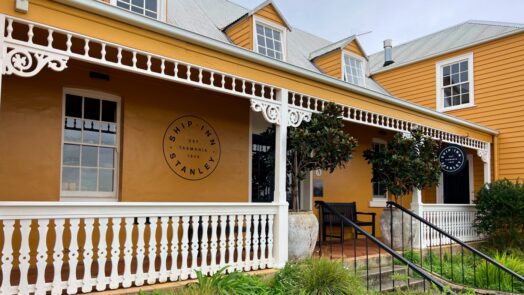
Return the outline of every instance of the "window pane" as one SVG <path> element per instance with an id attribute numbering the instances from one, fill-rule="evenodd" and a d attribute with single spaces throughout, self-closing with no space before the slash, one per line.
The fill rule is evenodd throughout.
<path id="1" fill-rule="evenodd" d="M 275 42 L 275 50 L 280 52 L 282 51 L 282 47 L 280 42 Z"/>
<path id="2" fill-rule="evenodd" d="M 112 123 L 102 123 L 101 130 L 101 143 L 107 145 L 115 145 L 116 143 L 116 124 Z"/>
<path id="3" fill-rule="evenodd" d="M 462 104 L 466 104 L 469 103 L 469 93 L 465 93 L 467 94 L 462 94 Z"/>
<path id="4" fill-rule="evenodd" d="M 448 97 L 451 96 L 451 88 L 444 88 L 444 97 Z"/>
<path id="5" fill-rule="evenodd" d="M 272 50 L 274 49 L 274 45 L 273 40 L 269 39 L 268 38 L 266 46 L 267 48 Z"/>
<path id="6" fill-rule="evenodd" d="M 139 14 L 144 14 L 144 12 L 143 8 L 140 8 L 135 6 L 131 6 L 131 11 L 132 11 Z"/>
<path id="7" fill-rule="evenodd" d="M 257 34 L 259 34 L 263 35 L 264 29 L 263 31 L 263 27 L 259 24 L 256 25 Z"/>
<path id="8" fill-rule="evenodd" d="M 452 98 L 450 97 L 446 98 L 444 100 L 444 106 L 447 107 L 451 106 L 451 102 Z"/>
<path id="9" fill-rule="evenodd" d="M 129 10 L 130 8 L 129 4 L 124 2 L 121 1 L 123 0 L 119 0 L 119 2 L 117 2 L 117 6 L 121 8 L 123 8 Z"/>
<path id="10" fill-rule="evenodd" d="M 116 112 L 117 106 L 116 102 L 112 101 L 102 101 L 102 121 L 111 122 L 116 122 Z"/>
<path id="11" fill-rule="evenodd" d="M 156 11 L 157 9 L 157 0 L 146 0 L 146 9 L 153 11 Z"/>
<path id="12" fill-rule="evenodd" d="M 114 149 L 112 148 L 100 148 L 99 151 L 99 167 L 108 168 L 114 168 Z"/>
<path id="13" fill-rule="evenodd" d="M 80 146 L 78 145 L 65 144 L 63 150 L 63 165 L 74 166 L 79 166 L 80 162 Z"/>
<path id="14" fill-rule="evenodd" d="M 112 169 L 100 169 L 99 172 L 99 186 L 98 190 L 102 192 L 112 192 L 113 190 L 114 173 Z"/>
<path id="15" fill-rule="evenodd" d="M 278 52 L 277 51 L 275 57 L 280 60 L 282 59 L 282 55 Z"/>
<path id="16" fill-rule="evenodd" d="M 446 86 L 450 84 L 451 80 L 450 76 L 444 76 L 443 79 L 443 86 Z"/>
<path id="17" fill-rule="evenodd" d="M 460 71 L 464 71 L 468 70 L 468 61 L 464 61 L 460 63 Z"/>
<path id="18" fill-rule="evenodd" d="M 78 191 L 79 189 L 79 168 L 76 168 L 64 167 L 62 173 L 62 190 L 67 191 Z"/>
<path id="19" fill-rule="evenodd" d="M 464 72 L 460 73 L 460 82 L 467 82 L 468 80 L 468 72 Z"/>
<path id="20" fill-rule="evenodd" d="M 454 84 L 459 83 L 459 74 L 454 74 L 452 75 L 452 79 L 451 83 Z"/>
<path id="21" fill-rule="evenodd" d="M 144 6 L 144 0 L 132 0 L 132 2 L 130 2 L 134 5 L 142 7 Z"/>
<path id="22" fill-rule="evenodd" d="M 268 38 L 272 38 L 273 34 L 272 35 L 272 30 L 269 28 L 265 27 L 264 30 L 265 28 L 265 36 Z"/>
<path id="23" fill-rule="evenodd" d="M 453 106 L 460 105 L 460 96 L 458 95 L 454 96 L 453 97 L 453 101 L 452 99 Z"/>
<path id="24" fill-rule="evenodd" d="M 454 63 L 451 67 L 452 74 L 460 72 L 459 71 L 459 65 L 457 62 L 455 65 Z"/>
<path id="25" fill-rule="evenodd" d="M 450 66 L 447 66 L 443 67 L 443 75 L 445 76 L 450 75 Z"/>
<path id="26" fill-rule="evenodd" d="M 463 93 L 465 93 L 469 92 L 469 83 L 465 83 L 460 85 L 461 89 L 462 94 Z"/>
<path id="27" fill-rule="evenodd" d="M 258 48 L 258 52 L 261 54 L 266 55 L 266 51 L 264 47 L 260 46 Z"/>
<path id="28" fill-rule="evenodd" d="M 97 167 L 98 148 L 97 147 L 87 146 L 83 146 L 82 149 L 82 160 L 81 162 L 83 167 Z"/>
<path id="29" fill-rule="evenodd" d="M 273 38 L 278 41 L 282 40 L 281 39 L 280 34 L 281 36 L 281 33 L 277 31 L 273 31 Z"/>
<path id="30" fill-rule="evenodd" d="M 149 11 L 145 11 L 145 15 L 149 17 L 154 18 L 156 19 L 157 17 L 157 13 Z"/>
<path id="31" fill-rule="evenodd" d="M 65 115 L 68 117 L 74 117 L 81 118 L 82 116 L 82 97 L 68 94 L 66 97 Z"/>
<path id="32" fill-rule="evenodd" d="M 265 40 L 263 36 L 259 35 L 257 35 L 257 41 L 259 46 L 261 46 L 265 47 Z"/>
<path id="33" fill-rule="evenodd" d="M 100 120 L 100 100 L 96 99 L 89 98 L 85 98 L 84 101 L 84 119 Z"/>
<path id="34" fill-rule="evenodd" d="M 97 191 L 97 169 L 95 168 L 82 168 L 81 171 L 81 191 Z"/>
<path id="35" fill-rule="evenodd" d="M 84 123 L 83 142 L 85 143 L 89 143 L 98 144 L 100 140 L 99 138 L 100 136 L 100 123 L 97 121 L 85 120 Z"/>
<path id="36" fill-rule="evenodd" d="M 81 124 L 81 119 L 67 118 L 65 118 L 64 134 L 64 138 L 66 141 L 79 142 L 81 141 L 81 128 L 82 128 Z"/>

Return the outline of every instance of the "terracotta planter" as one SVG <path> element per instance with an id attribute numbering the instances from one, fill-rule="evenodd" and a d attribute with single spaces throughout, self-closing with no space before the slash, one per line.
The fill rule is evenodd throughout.
<path id="1" fill-rule="evenodd" d="M 314 250 L 318 236 L 319 224 L 317 218 L 310 210 L 306 212 L 289 212 L 288 223 L 288 255 L 289 260 L 298 260 L 307 258 L 311 256 Z"/>

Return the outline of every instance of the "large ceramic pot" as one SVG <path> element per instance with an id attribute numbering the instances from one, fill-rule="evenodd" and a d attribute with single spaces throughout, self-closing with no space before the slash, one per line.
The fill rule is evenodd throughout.
<path id="1" fill-rule="evenodd" d="M 412 242 L 416 244 L 416 235 L 419 231 L 418 226 L 414 219 L 412 224 L 410 224 L 411 220 L 407 214 L 403 214 L 401 210 L 394 208 L 385 208 L 380 217 L 380 224 L 381 236 L 385 244 L 389 246 L 393 245 L 394 250 L 402 250 L 410 248 Z M 391 232 L 393 227 L 393 233 Z"/>
<path id="2" fill-rule="evenodd" d="M 298 260 L 310 257 L 314 250 L 318 236 L 319 224 L 315 215 L 310 210 L 305 212 L 289 212 L 288 223 L 288 256 L 289 260 Z"/>

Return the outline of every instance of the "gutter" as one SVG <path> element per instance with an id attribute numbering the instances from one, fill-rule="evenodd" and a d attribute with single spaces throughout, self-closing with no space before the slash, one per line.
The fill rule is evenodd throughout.
<path id="1" fill-rule="evenodd" d="M 434 111 L 427 108 L 367 89 L 362 87 L 354 86 L 346 82 L 304 69 L 300 67 L 267 57 L 251 51 L 192 32 L 173 26 L 163 22 L 135 14 L 99 1 L 91 0 L 52 0 L 56 2 L 110 18 L 135 26 L 162 34 L 173 38 L 238 57 L 273 68 L 325 84 L 373 98 L 393 105 L 398 106 L 427 115 L 492 135 L 498 134 L 498 131 L 461 119 Z"/>

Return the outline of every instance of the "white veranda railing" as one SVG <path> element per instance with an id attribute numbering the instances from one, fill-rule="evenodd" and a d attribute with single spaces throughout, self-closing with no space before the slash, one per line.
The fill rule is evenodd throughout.
<path id="1" fill-rule="evenodd" d="M 469 242 L 481 240 L 482 238 L 477 232 L 473 225 L 476 215 L 476 210 L 474 205 L 464 204 L 423 204 L 421 207 L 422 217 L 442 230 L 464 242 Z M 431 230 L 426 226 L 422 224 L 422 247 L 429 247 L 441 244 L 449 244 L 452 242 L 447 238 L 439 235 L 438 231 Z"/>
<path id="2" fill-rule="evenodd" d="M 44 294 L 48 292 L 55 294 L 99 291 L 162 282 L 182 280 L 196 277 L 196 270 L 206 274 L 212 274 L 224 268 L 228 272 L 271 268 L 273 264 L 273 244 L 274 222 L 277 206 L 273 204 L 225 203 L 93 203 L 75 202 L 59 203 L 47 202 L 0 202 L 0 245 L 1 277 L 0 294 Z"/>

